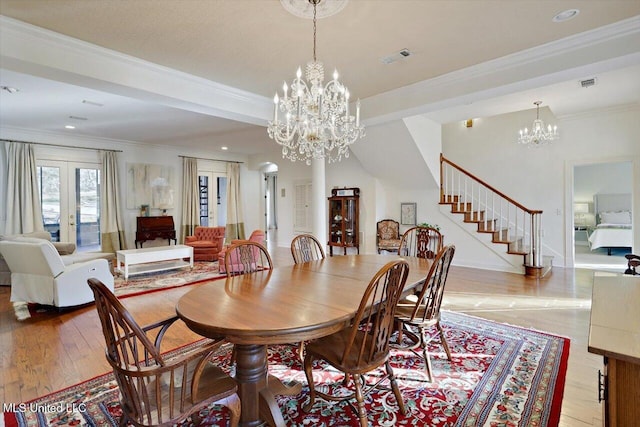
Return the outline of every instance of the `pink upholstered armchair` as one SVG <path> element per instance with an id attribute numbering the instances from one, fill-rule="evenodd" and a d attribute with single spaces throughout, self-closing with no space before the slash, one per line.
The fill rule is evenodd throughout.
<path id="1" fill-rule="evenodd" d="M 265 242 L 265 235 L 264 231 L 260 230 L 254 230 L 251 234 L 249 238 L 244 240 L 242 239 L 235 239 L 231 241 L 230 245 L 226 245 L 222 248 L 218 255 L 219 265 L 219 269 L 220 273 L 226 273 L 224 262 L 226 251 L 229 247 L 231 245 L 244 241 L 250 241 L 254 242 L 259 243 L 264 246 Z"/>
<path id="2" fill-rule="evenodd" d="M 185 237 L 185 244 L 194 248 L 194 261 L 214 261 L 218 260 L 218 255 L 223 246 L 225 234 L 225 226 L 211 227 L 197 226 L 194 231 L 194 235 Z"/>

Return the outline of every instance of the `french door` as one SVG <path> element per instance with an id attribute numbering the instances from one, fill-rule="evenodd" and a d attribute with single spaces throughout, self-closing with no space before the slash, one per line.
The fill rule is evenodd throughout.
<path id="1" fill-rule="evenodd" d="M 45 230 L 50 231 L 53 241 L 72 242 L 76 243 L 77 251 L 96 250 L 100 248 L 100 168 L 99 164 L 44 160 L 38 161 L 37 165 L 42 212 Z"/>
<path id="2" fill-rule="evenodd" d="M 205 226 L 226 226 L 226 205 L 227 201 L 226 192 L 227 179 L 225 174 L 221 173 L 198 171 L 200 200 L 199 199 L 200 225 Z"/>

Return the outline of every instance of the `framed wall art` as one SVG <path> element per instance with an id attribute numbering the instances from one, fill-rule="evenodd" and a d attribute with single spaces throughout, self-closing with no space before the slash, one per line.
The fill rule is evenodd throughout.
<path id="1" fill-rule="evenodd" d="M 401 203 L 401 225 L 416 225 L 416 209 L 417 203 Z"/>
<path id="2" fill-rule="evenodd" d="M 174 207 L 174 191 L 176 178 L 174 168 L 171 166 L 151 164 L 127 163 L 127 192 L 126 207 L 129 209 L 140 208 L 144 205 L 147 205 L 147 216 L 149 208 L 162 209 L 170 209 Z"/>

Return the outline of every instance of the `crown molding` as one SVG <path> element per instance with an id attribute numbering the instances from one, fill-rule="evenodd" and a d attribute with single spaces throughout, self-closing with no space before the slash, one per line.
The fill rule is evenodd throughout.
<path id="1" fill-rule="evenodd" d="M 118 85 L 176 100 L 174 107 L 189 109 L 189 104 L 194 104 L 193 110 L 199 112 L 218 113 L 228 111 L 228 118 L 264 125 L 271 115 L 272 101 L 266 97 L 154 63 L 126 54 L 105 48 L 7 17 L 0 15 L 0 54 L 6 64 L 27 63 L 63 72 L 80 74 L 104 83 Z M 117 80 L 117 75 L 126 74 L 133 78 Z M 154 88 L 147 87 L 155 82 L 163 83 Z M 109 69 L 122 72 L 109 73 Z M 65 63 L 61 63 L 58 58 L 64 58 Z M 178 92 L 171 88 L 181 88 Z M 90 61 L 93 67 L 86 66 Z M 96 86 L 95 90 L 104 90 Z"/>
<path id="2" fill-rule="evenodd" d="M 567 114 L 555 116 L 557 120 L 561 121 L 578 120 L 592 117 L 596 117 L 601 116 L 607 114 L 617 114 L 629 112 L 636 112 L 640 113 L 640 103 L 626 103 L 628 104 L 617 105 L 604 108 L 598 108 L 583 112 L 572 114 Z"/>

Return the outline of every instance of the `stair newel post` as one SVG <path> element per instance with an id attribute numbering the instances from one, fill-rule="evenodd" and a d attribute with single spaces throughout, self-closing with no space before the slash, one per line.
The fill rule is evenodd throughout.
<path id="1" fill-rule="evenodd" d="M 536 254 L 537 251 L 535 247 L 536 243 L 533 242 L 533 236 L 532 239 L 532 243 L 530 246 L 528 263 L 533 266 L 536 267 L 538 266 Z M 531 226 L 532 236 L 535 231 L 535 215 L 531 214 Z"/>

